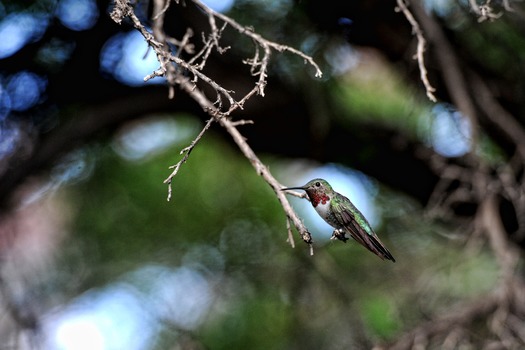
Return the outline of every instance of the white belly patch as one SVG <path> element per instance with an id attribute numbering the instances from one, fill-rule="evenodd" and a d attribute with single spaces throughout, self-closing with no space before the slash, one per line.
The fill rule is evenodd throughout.
<path id="1" fill-rule="evenodd" d="M 321 201 L 315 208 L 315 209 L 320 216 L 324 219 L 326 220 L 330 207 L 330 203 L 331 202 L 327 201 L 326 202 L 324 205 Z"/>

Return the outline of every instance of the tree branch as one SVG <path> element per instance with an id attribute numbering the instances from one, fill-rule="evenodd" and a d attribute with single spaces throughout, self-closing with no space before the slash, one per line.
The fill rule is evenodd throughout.
<path id="1" fill-rule="evenodd" d="M 155 76 L 166 76 L 170 85 L 178 85 L 202 107 L 211 117 L 201 131 L 188 147 L 184 148 L 180 153 L 185 155 L 178 163 L 170 167 L 173 171 L 164 181 L 168 186 L 168 201 L 172 195 L 172 182 L 179 169 L 188 159 L 193 150 L 214 121 L 219 123 L 231 136 L 243 154 L 250 162 L 260 176 L 272 187 L 288 218 L 294 224 L 302 239 L 312 247 L 312 239 L 309 232 L 293 210 L 281 189 L 283 187 L 272 175 L 268 169 L 259 159 L 248 144 L 237 128 L 238 123 L 233 121 L 228 118 L 235 109 L 242 108 L 245 102 L 255 94 L 263 96 L 266 83 L 268 65 L 272 49 L 282 52 L 288 51 L 301 57 L 316 69 L 316 76 L 321 77 L 322 73 L 312 58 L 297 50 L 285 45 L 277 44 L 265 39 L 250 29 L 239 24 L 232 19 L 212 10 L 198 0 L 191 0 L 197 7 L 207 15 L 211 31 L 208 38 L 204 40 L 204 47 L 188 61 L 182 59 L 176 55 L 171 54 L 163 28 L 164 18 L 166 7 L 161 0 L 155 0 L 153 31 L 155 35 L 150 34 L 134 13 L 130 3 L 122 0 L 117 0 L 111 17 L 119 24 L 123 16 L 130 17 L 134 26 L 144 37 L 148 44 L 155 52 L 161 67 L 145 78 L 147 80 Z M 250 91 L 236 102 L 231 95 L 232 91 L 226 90 L 212 78 L 201 72 L 213 48 L 223 54 L 227 49 L 221 48 L 219 43 L 223 30 L 229 24 L 241 34 L 251 38 L 256 45 L 255 56 L 251 59 L 243 62 L 251 66 L 252 75 L 259 77 Z M 213 104 L 195 83 L 198 79 L 202 80 L 217 92 L 217 100 Z M 223 109 L 221 96 L 227 97 L 229 104 L 228 109 Z M 180 69 L 182 68 L 194 76 L 192 82 Z M 188 45 L 189 34 L 178 43 Z M 219 29 L 215 19 L 223 21 L 223 26 Z M 264 54 L 260 60 L 258 47 L 262 47 Z M 176 63 L 179 69 L 174 69 L 170 62 Z M 289 244 L 294 245 L 292 239 Z"/>
<path id="2" fill-rule="evenodd" d="M 201 107 L 213 116 L 208 123 L 212 120 L 218 121 L 221 126 L 229 133 L 243 154 L 250 162 L 256 171 L 270 186 L 276 195 L 288 218 L 295 226 L 304 242 L 309 243 L 311 254 L 313 254 L 312 245 L 313 242 L 310 234 L 289 203 L 285 195 L 281 190 L 284 186 L 279 183 L 273 176 L 269 170 L 260 160 L 253 151 L 237 128 L 234 122 L 223 116 L 219 117 L 220 113 L 210 101 L 205 96 L 200 90 L 195 88 L 189 81 L 180 81 L 180 87 L 202 106 Z M 171 182 L 173 173 L 165 181 Z M 194 148 L 196 143 L 195 140 L 192 144 Z M 204 128 L 200 135 L 208 128 Z M 289 243 L 293 246 L 292 242 Z M 187 157 L 189 151 L 186 154 Z"/>
<path id="3" fill-rule="evenodd" d="M 406 0 L 397 0 L 398 7 L 396 10 L 402 12 L 409 23 L 411 24 L 413 33 L 417 39 L 417 44 L 416 57 L 418 64 L 420 72 L 420 78 L 424 85 L 426 92 L 427 97 L 433 102 L 437 102 L 437 99 L 434 94 L 435 89 L 430 83 L 428 79 L 426 65 L 425 67 L 424 54 L 426 45 L 426 41 L 422 31 L 419 24 L 410 11 L 406 3 Z"/>
<path id="4" fill-rule="evenodd" d="M 435 18 L 427 13 L 419 1 L 414 1 L 413 8 L 416 16 L 423 27 L 428 38 L 434 46 L 432 52 L 436 57 L 447 89 L 453 103 L 464 116 L 470 121 L 471 131 L 471 150 L 475 150 L 478 138 L 478 119 L 472 96 L 469 93 L 468 84 L 463 73 L 463 70 L 452 46 L 446 37 L 441 27 L 437 22 Z"/>

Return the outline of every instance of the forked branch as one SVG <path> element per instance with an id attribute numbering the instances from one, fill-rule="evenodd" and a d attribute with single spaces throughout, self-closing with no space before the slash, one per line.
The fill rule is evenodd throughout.
<path id="1" fill-rule="evenodd" d="M 196 52 L 195 46 L 191 41 L 194 32 L 189 28 L 181 40 L 168 37 L 163 30 L 164 16 L 171 2 L 160 0 L 154 0 L 153 34 L 140 22 L 128 0 L 115 0 L 115 7 L 110 16 L 119 24 L 124 17 L 129 17 L 135 28 L 141 33 L 151 49 L 156 53 L 160 67 L 144 78 L 145 82 L 154 77 L 165 77 L 170 87 L 170 97 L 174 96 L 173 89 L 177 85 L 199 104 L 211 117 L 189 146 L 182 150 L 183 157 L 179 162 L 171 166 L 172 172 L 164 181 L 168 186 L 168 202 L 172 195 L 172 181 L 213 122 L 218 122 L 231 136 L 243 154 L 250 162 L 257 172 L 273 189 L 286 214 L 288 223 L 293 223 L 303 241 L 309 244 L 312 255 L 312 237 L 289 203 L 285 195 L 281 190 L 282 186 L 255 154 L 237 127 L 252 122 L 242 121 L 233 121 L 229 118 L 232 112 L 243 107 L 246 101 L 255 95 L 264 96 L 264 90 L 267 83 L 267 73 L 272 51 L 289 52 L 300 57 L 308 64 L 314 67 L 316 77 L 322 77 L 321 70 L 311 57 L 294 48 L 267 40 L 250 28 L 241 25 L 229 17 L 214 11 L 198 0 L 190 0 L 207 17 L 210 29 L 209 34 L 202 33 L 202 48 Z M 207 61 L 213 51 L 224 55 L 230 47 L 222 47 L 220 42 L 223 31 L 228 25 L 236 30 L 239 34 L 250 38 L 255 45 L 253 58 L 243 60 L 243 63 L 250 66 L 251 76 L 256 77 L 252 89 L 239 99 L 233 97 L 234 92 L 226 89 L 212 77 L 205 74 L 204 70 Z M 202 82 L 212 88 L 217 95 L 211 100 L 197 84 Z M 191 57 L 185 60 L 178 54 L 183 51 Z M 177 53 L 172 53 L 168 43 L 177 47 Z M 293 246 L 293 240 L 289 238 L 289 242 Z M 227 99 L 227 106 L 222 102 Z"/>

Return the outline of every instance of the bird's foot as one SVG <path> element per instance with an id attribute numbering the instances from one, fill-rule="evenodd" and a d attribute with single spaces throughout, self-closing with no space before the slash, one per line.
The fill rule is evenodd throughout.
<path id="1" fill-rule="evenodd" d="M 337 239 L 343 241 L 345 244 L 348 239 L 345 235 L 345 231 L 340 229 L 335 229 L 337 230 L 334 230 L 330 239 L 332 240 Z"/>

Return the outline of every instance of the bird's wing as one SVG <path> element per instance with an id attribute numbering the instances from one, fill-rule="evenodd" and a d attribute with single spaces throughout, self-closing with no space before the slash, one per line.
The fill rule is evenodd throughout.
<path id="1" fill-rule="evenodd" d="M 347 198 L 341 195 L 341 200 L 348 201 L 353 208 L 353 212 L 345 208 L 341 205 L 332 208 L 336 218 L 354 239 L 369 250 L 383 259 L 386 259 L 395 262 L 395 259 L 386 247 L 382 243 L 374 232 L 364 216 L 360 212 L 357 208 L 355 208 Z"/>

